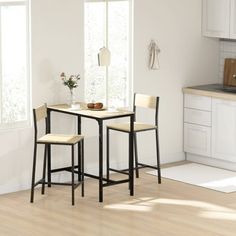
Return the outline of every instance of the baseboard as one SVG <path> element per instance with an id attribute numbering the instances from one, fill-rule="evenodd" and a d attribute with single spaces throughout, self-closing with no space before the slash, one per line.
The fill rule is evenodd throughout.
<path id="1" fill-rule="evenodd" d="M 2 185 L 0 188 L 0 195 L 9 193 L 21 191 L 30 189 L 29 188 L 29 185 L 27 184 L 22 185 L 12 184 L 11 185 L 7 184 L 9 185 Z"/>
<path id="2" fill-rule="evenodd" d="M 162 154 L 161 157 L 161 164 L 166 164 L 175 162 L 184 161 L 186 159 L 185 154 L 184 152 L 178 152 L 176 153 L 170 153 Z"/>
<path id="3" fill-rule="evenodd" d="M 236 171 L 236 163 L 225 161 L 220 160 L 208 157 L 206 157 L 198 155 L 187 153 L 186 154 L 186 158 L 189 162 L 190 161 L 198 163 L 203 164 L 220 168 L 228 170 Z"/>

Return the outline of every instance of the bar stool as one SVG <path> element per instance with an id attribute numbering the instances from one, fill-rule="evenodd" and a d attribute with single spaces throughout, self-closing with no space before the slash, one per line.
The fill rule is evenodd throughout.
<path id="1" fill-rule="evenodd" d="M 56 134 L 47 133 L 48 128 L 47 115 L 47 105 L 45 104 L 33 110 L 34 130 L 34 146 L 33 161 L 32 176 L 31 191 L 30 202 L 33 203 L 34 199 L 34 189 L 37 185 L 42 184 L 41 194 L 45 194 L 45 184 L 47 183 L 45 179 L 46 171 L 46 164 L 48 147 L 51 145 L 62 145 L 71 146 L 71 167 L 56 169 L 50 171 L 52 172 L 67 171 L 71 171 L 71 183 L 66 183 L 50 182 L 50 184 L 72 186 L 72 205 L 74 205 L 75 200 L 74 193 L 76 188 L 81 184 L 82 186 L 81 190 L 82 198 L 84 195 L 84 137 L 80 135 L 76 135 Z M 44 144 L 44 151 L 43 170 L 42 179 L 41 179 L 35 183 L 36 162 L 37 150 L 37 144 Z M 76 144 L 81 145 L 81 152 L 78 156 L 78 163 L 80 163 L 80 166 L 78 166 L 78 179 L 79 179 L 78 183 L 75 183 L 74 175 L 75 171 L 74 152 L 74 147 Z M 38 138 L 38 130 L 37 123 L 45 118 L 45 126 L 46 134 L 40 138 Z"/>
<path id="2" fill-rule="evenodd" d="M 133 108 L 134 114 L 135 112 L 134 133 L 134 142 L 135 162 L 135 166 L 136 178 L 139 178 L 139 169 L 147 167 L 149 168 L 156 169 L 158 173 L 158 182 L 160 185 L 161 181 L 160 156 L 159 151 L 158 125 L 158 117 L 159 101 L 159 97 L 150 96 L 148 95 L 138 94 L 134 94 Z M 141 163 L 138 160 L 137 136 L 137 132 L 138 133 L 146 131 L 152 131 L 154 130 L 155 131 L 156 143 L 156 154 L 157 166 L 153 166 Z M 107 125 L 107 160 L 107 165 L 106 169 L 107 173 L 106 172 L 108 181 L 109 179 L 109 172 L 111 171 L 125 174 L 127 170 L 127 169 L 123 170 L 119 170 L 111 168 L 110 169 L 109 154 L 109 142 L 110 130 L 118 131 L 130 134 L 130 124 L 128 123 L 119 123 L 117 124 L 113 124 Z M 153 109 L 155 109 L 155 124 L 153 125 L 137 122 L 136 121 L 136 113 L 137 107 Z"/>

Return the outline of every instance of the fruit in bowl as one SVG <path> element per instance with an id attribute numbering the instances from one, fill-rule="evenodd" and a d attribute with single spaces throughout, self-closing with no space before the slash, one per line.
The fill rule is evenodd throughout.
<path id="1" fill-rule="evenodd" d="M 103 103 L 99 102 L 95 103 L 88 103 L 87 106 L 89 109 L 102 109 L 103 107 Z"/>
<path id="2" fill-rule="evenodd" d="M 93 109 L 95 104 L 93 103 L 88 103 L 87 106 L 89 109 Z"/>
<path id="3" fill-rule="evenodd" d="M 99 102 L 98 102 L 94 104 L 94 109 L 102 109 L 103 107 L 103 103 Z"/>

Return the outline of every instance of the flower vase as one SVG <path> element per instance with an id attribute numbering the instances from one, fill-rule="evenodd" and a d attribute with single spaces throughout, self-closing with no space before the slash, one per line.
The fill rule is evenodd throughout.
<path id="1" fill-rule="evenodd" d="M 70 89 L 70 105 L 69 103 L 70 107 L 74 108 L 72 107 L 75 107 L 76 101 L 75 102 L 75 97 L 73 89 Z"/>

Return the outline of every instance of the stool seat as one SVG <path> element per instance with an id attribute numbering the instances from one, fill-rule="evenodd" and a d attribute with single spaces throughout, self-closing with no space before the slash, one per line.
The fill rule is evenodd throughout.
<path id="1" fill-rule="evenodd" d="M 70 145 L 75 144 L 81 141 L 84 137 L 80 135 L 74 135 L 56 134 L 46 134 L 37 140 L 37 143 L 42 143 L 55 144 L 59 144 Z"/>
<path id="2" fill-rule="evenodd" d="M 138 122 L 134 122 L 134 132 L 138 132 L 141 131 L 157 129 L 157 126 L 143 123 Z M 120 131 L 129 132 L 130 132 L 130 123 L 128 122 L 126 123 L 120 123 L 107 125 L 108 128 L 111 129 Z"/>

